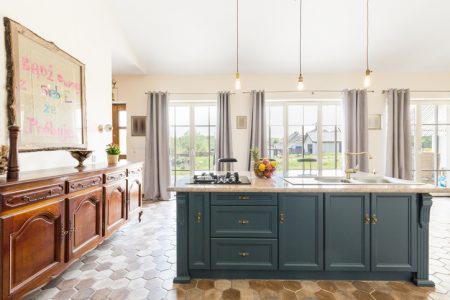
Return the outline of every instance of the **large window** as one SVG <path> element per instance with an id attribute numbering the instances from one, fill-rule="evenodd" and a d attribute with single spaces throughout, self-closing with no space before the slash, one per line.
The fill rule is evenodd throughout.
<path id="1" fill-rule="evenodd" d="M 317 102 L 281 101 L 269 101 L 266 107 L 268 157 L 276 159 L 279 163 L 279 169 L 287 176 L 302 176 L 335 175 L 341 169 L 342 151 L 342 132 L 341 105 L 339 101 Z"/>
<path id="2" fill-rule="evenodd" d="M 411 146 L 413 150 L 413 169 L 415 181 L 436 184 L 439 175 L 449 175 L 450 167 L 449 163 L 450 153 L 450 101 L 433 101 L 429 100 L 425 101 L 413 100 L 410 108 L 412 140 Z"/>
<path id="3" fill-rule="evenodd" d="M 216 121 L 216 102 L 198 102 L 200 103 L 172 102 L 169 108 L 170 142 L 170 151 L 171 173 L 172 180 L 176 180 L 180 177 L 192 174 L 196 171 L 204 171 L 213 170 L 215 161 L 214 153 L 215 145 Z"/>

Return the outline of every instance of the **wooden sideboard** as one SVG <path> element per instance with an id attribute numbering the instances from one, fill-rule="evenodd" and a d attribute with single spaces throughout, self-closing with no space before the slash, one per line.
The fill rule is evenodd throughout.
<path id="1" fill-rule="evenodd" d="M 142 218 L 142 163 L 122 162 L 114 166 L 102 165 L 88 166 L 82 170 L 71 168 L 64 168 L 21 173 L 19 180 L 10 181 L 0 177 L 0 228 L 2 245 L 1 250 L 1 291 L 2 299 L 19 299 L 31 291 L 44 285 L 67 268 L 82 255 L 93 249 L 116 231 L 131 218 Z"/>

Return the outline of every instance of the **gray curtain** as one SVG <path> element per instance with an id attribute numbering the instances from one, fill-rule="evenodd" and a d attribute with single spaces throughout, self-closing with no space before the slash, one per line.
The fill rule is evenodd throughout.
<path id="1" fill-rule="evenodd" d="M 387 147 L 386 160 L 386 175 L 392 177 L 404 179 L 412 179 L 411 168 L 412 159 L 410 135 L 411 135 L 410 128 L 410 93 L 409 89 L 390 89 L 387 94 L 387 139 L 386 143 Z"/>
<path id="2" fill-rule="evenodd" d="M 216 161 L 220 158 L 233 158 L 232 148 L 231 127 L 230 102 L 230 92 L 218 92 L 217 99 L 217 115 L 216 138 L 216 145 L 215 149 L 216 167 L 215 165 L 216 170 L 221 171 L 226 168 L 225 163 L 220 164 Z M 229 171 L 230 170 L 230 166 L 228 166 Z"/>
<path id="3" fill-rule="evenodd" d="M 263 90 L 259 91 L 253 90 L 251 93 L 251 98 L 252 106 L 251 110 L 250 137 L 250 149 L 255 148 L 259 148 L 262 157 L 266 157 L 266 147 L 265 142 L 266 132 L 265 109 L 265 93 Z M 252 159 L 249 152 L 249 159 L 248 170 L 251 171 Z"/>
<path id="4" fill-rule="evenodd" d="M 345 152 L 359 152 L 368 151 L 368 118 L 367 95 L 367 90 L 344 90 L 342 96 L 344 111 L 344 162 L 346 161 Z M 359 171 L 365 172 L 369 171 L 368 155 L 350 156 L 349 167 L 352 168 L 358 166 Z"/>
<path id="5" fill-rule="evenodd" d="M 161 92 L 148 92 L 147 112 L 145 150 L 144 181 L 144 193 L 145 199 L 158 200 L 169 200 L 169 193 L 166 191 L 170 181 L 169 146 L 169 133 L 168 110 L 168 104 L 167 93 Z"/>

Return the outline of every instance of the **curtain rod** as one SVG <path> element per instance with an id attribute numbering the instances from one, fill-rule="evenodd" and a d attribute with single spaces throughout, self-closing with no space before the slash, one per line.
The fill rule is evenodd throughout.
<path id="1" fill-rule="evenodd" d="M 423 92 L 424 93 L 450 93 L 450 90 L 410 90 L 410 92 L 417 93 Z M 384 94 L 388 92 L 390 90 L 383 90 L 382 93 Z"/>
<path id="2" fill-rule="evenodd" d="M 169 95 L 217 95 L 218 92 L 168 92 Z M 149 92 L 145 92 L 145 94 L 149 94 Z M 233 95 L 236 93 L 231 93 L 229 94 Z"/>
<path id="3" fill-rule="evenodd" d="M 284 91 L 264 91 L 267 93 L 312 93 L 310 94 L 319 93 L 338 93 L 344 91 L 342 90 L 307 90 L 299 91 L 291 90 L 288 90 Z M 368 90 L 367 92 L 372 93 L 376 92 L 373 90 Z M 244 94 L 248 94 L 252 92 L 250 91 L 245 91 Z"/>

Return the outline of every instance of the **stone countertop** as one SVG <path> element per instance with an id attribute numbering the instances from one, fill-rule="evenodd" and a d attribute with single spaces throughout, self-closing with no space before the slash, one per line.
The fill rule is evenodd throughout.
<path id="1" fill-rule="evenodd" d="M 450 188 L 439 188 L 429 184 L 422 184 L 403 180 L 391 179 L 397 183 L 385 184 L 315 184 L 313 178 L 306 177 L 298 180 L 303 181 L 302 184 L 292 184 L 286 181 L 280 176 L 276 176 L 271 179 L 259 178 L 248 172 L 239 172 L 239 175 L 248 176 L 251 182 L 251 185 L 234 185 L 220 184 L 216 185 L 210 184 L 189 184 L 190 177 L 186 176 L 178 180 L 175 184 L 168 187 L 168 191 L 175 192 L 325 192 L 344 193 L 348 192 L 387 193 L 450 193 Z M 381 176 L 376 176 L 363 173 L 357 173 L 351 178 L 366 177 L 383 177 Z"/>

